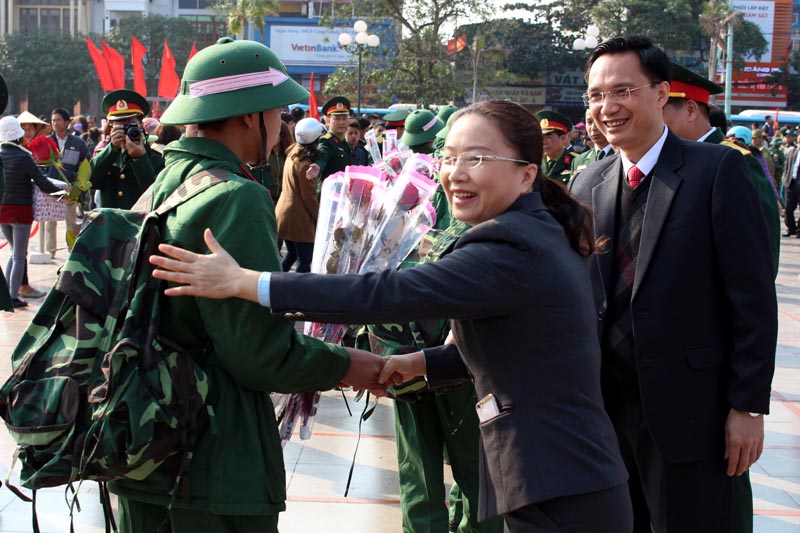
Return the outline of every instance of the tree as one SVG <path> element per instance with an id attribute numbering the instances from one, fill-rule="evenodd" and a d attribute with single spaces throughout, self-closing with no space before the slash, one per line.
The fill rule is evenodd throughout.
<path id="1" fill-rule="evenodd" d="M 245 39 L 245 27 L 248 27 L 247 38 L 253 39 L 255 27 L 263 34 L 265 26 L 265 18 L 271 16 L 277 16 L 281 10 L 278 0 L 224 0 L 210 7 L 211 9 L 227 17 L 228 21 L 228 28 L 232 36 L 240 36 Z"/>
<path id="2" fill-rule="evenodd" d="M 729 9 L 728 4 L 724 2 L 711 0 L 705 5 L 702 13 L 699 18 L 700 25 L 705 35 L 710 38 L 709 56 L 708 63 L 708 79 L 714 80 L 719 67 L 719 57 L 720 53 L 724 54 L 726 49 L 726 41 L 728 33 L 729 25 L 735 28 L 742 24 L 741 13 Z"/>
<path id="3" fill-rule="evenodd" d="M 381 102 L 385 104 L 391 95 L 398 99 L 420 104 L 441 103 L 457 99 L 464 93 L 464 87 L 457 85 L 452 68 L 453 57 L 446 55 L 445 28 L 475 17 L 486 17 L 492 10 L 492 2 L 488 0 L 354 0 L 342 15 L 348 17 L 362 17 L 368 20 L 392 19 L 395 29 L 396 54 L 392 57 L 379 51 L 365 56 L 366 84 L 380 87 L 384 92 Z M 330 77 L 324 91 L 330 93 L 339 92 L 344 88 L 356 85 L 348 80 L 356 76 L 349 68 Z M 332 25 L 340 21 L 325 18 L 326 23 Z M 376 94 L 366 96 L 376 101 Z M 389 39 L 382 37 L 384 44 Z"/>
<path id="4" fill-rule="evenodd" d="M 97 84 L 95 73 L 83 36 L 74 38 L 66 35 L 38 32 L 40 33 L 7 35 L 0 43 L 0 72 L 8 84 L 10 93 L 17 102 L 24 98 L 27 90 L 28 110 L 37 115 L 48 114 L 54 107 L 64 107 L 71 110 L 78 101 L 89 102 L 90 88 Z"/>

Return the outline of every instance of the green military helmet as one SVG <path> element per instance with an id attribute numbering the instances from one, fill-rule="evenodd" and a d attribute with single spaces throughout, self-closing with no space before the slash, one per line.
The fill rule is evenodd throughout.
<path id="1" fill-rule="evenodd" d="M 410 147 L 421 145 L 427 143 L 432 142 L 439 131 L 444 128 L 444 123 L 433 114 L 430 110 L 424 109 L 418 109 L 409 114 L 405 121 L 405 129 L 401 141 Z"/>
<path id="2" fill-rule="evenodd" d="M 449 119 L 458 109 L 458 107 L 451 105 L 442 106 L 438 109 L 437 116 L 443 123 L 447 123 Z"/>
<path id="3" fill-rule="evenodd" d="M 247 40 L 237 41 L 227 37 L 218 40 L 216 44 L 203 49 L 190 60 L 184 72 L 179 94 L 163 114 L 160 122 L 170 125 L 205 123 L 277 108 L 308 99 L 310 95 L 305 89 L 289 77 L 285 67 L 273 52 L 263 44 Z"/>
<path id="4" fill-rule="evenodd" d="M 572 128 L 572 124 L 568 118 L 558 112 L 550 110 L 544 110 L 536 113 L 535 116 L 539 121 L 543 134 L 547 134 L 551 132 L 555 132 L 561 135 L 569 133 Z"/>

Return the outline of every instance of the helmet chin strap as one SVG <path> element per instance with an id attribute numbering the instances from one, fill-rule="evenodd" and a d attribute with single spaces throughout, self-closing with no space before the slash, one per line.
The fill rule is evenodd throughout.
<path id="1" fill-rule="evenodd" d="M 260 155 L 259 162 L 255 165 L 251 166 L 251 169 L 257 170 L 268 166 L 269 161 L 267 154 L 267 142 L 268 138 L 266 128 L 264 121 L 264 110 L 259 113 L 259 123 L 260 139 L 261 143 L 260 148 Z"/>

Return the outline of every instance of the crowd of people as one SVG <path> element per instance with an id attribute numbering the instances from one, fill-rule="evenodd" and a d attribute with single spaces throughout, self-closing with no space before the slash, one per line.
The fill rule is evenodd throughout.
<path id="1" fill-rule="evenodd" d="M 52 135 L 67 173 L 89 159 L 95 195 L 67 210 L 68 232 L 91 205 L 129 209 L 149 186 L 156 206 L 194 173 L 222 169 L 229 179 L 165 217 L 155 276 L 170 283 L 161 312 L 162 329 L 191 353 L 203 353 L 215 423 L 203 418 L 185 499 L 172 498 L 176 465 L 169 461 L 145 479 L 115 481 L 122 532 L 151 532 L 168 522 L 171 531 L 276 531 L 286 496 L 281 447 L 268 393 L 325 390 L 346 384 L 382 396 L 416 382 L 394 400 L 403 532 L 751 532 L 753 508 L 748 470 L 762 452 L 777 334 L 775 282 L 780 246 L 780 210 L 784 210 L 785 236 L 798 235 L 794 212 L 798 202 L 796 134 L 790 129 L 728 127 L 710 101 L 722 88 L 675 63 L 647 37 L 618 37 L 599 44 L 587 62 L 584 122 L 576 126 L 554 109 L 535 112 L 511 101 L 480 101 L 468 106 L 355 117 L 348 98 L 336 96 L 323 105 L 324 124 L 289 105 L 309 98 L 306 90 L 290 79 L 275 86 L 257 74 L 286 68 L 268 48 L 257 42 L 224 39 L 198 53 L 187 65 L 180 94 L 155 123 L 146 100 L 132 91 L 115 91 L 103 97 L 104 131 L 92 151 L 82 139 L 93 127 L 59 109 L 51 114 Z M 373 164 L 363 138 L 371 130 L 380 143 L 391 130 L 408 150 L 437 156 L 436 224 L 421 246 L 431 251 L 397 269 L 374 274 L 325 276 L 310 274 L 321 181 L 350 165 Z M 11 308 L 24 305 L 25 250 L 30 229 L 31 179 L 46 193 L 70 187 L 74 173 L 61 182 L 23 150 L 32 137 L 46 133 L 47 122 L 25 113 L 0 120 L 0 150 L 6 182 L 0 225 L 14 251 L 8 268 Z M 350 347 L 335 346 L 298 334 L 290 320 L 366 325 Z M 447 459 L 455 477 L 448 511 L 442 472 Z"/>

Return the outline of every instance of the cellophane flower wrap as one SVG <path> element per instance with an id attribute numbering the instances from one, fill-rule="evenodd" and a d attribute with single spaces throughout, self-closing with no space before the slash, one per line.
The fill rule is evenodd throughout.
<path id="1" fill-rule="evenodd" d="M 387 159 L 378 160 L 373 167 L 349 166 L 344 171 L 329 176 L 322 185 L 311 272 L 321 274 L 365 273 L 397 267 L 402 261 L 419 243 L 426 232 L 436 224 L 436 214 L 430 200 L 438 185 L 432 178 L 437 161 L 426 155 L 395 149 L 390 157 L 400 159 L 401 163 L 396 172 L 386 172 Z M 302 440 L 310 438 L 320 396 L 318 392 L 292 394 L 272 394 L 282 443 L 288 442 L 299 422 L 299 433 Z M 307 322 L 304 333 L 330 343 L 340 343 L 348 329 L 348 325 Z"/>

